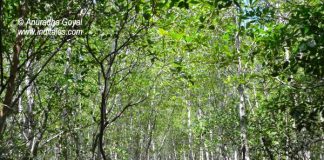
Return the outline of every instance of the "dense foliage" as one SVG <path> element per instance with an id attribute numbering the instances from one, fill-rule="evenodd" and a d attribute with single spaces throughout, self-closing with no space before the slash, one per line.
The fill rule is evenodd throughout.
<path id="1" fill-rule="evenodd" d="M 173 159 L 205 160 L 224 159 L 324 159 L 324 24 L 324 3 L 320 0 L 290 0 L 286 1 L 260 0 L 114 0 L 49 1 L 45 0 L 0 0 L 0 159 Z M 22 32 L 31 29 L 38 30 L 79 30 L 82 34 L 29 34 Z M 54 26 L 29 24 L 29 20 L 53 20 L 82 22 L 74 25 L 62 23 Z"/>

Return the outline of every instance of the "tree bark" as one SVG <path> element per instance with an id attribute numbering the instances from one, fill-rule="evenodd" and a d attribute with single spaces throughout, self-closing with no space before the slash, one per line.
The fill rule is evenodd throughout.
<path id="1" fill-rule="evenodd" d="M 191 126 L 191 104 L 190 100 L 187 100 L 187 123 L 189 131 L 188 135 L 189 151 L 189 160 L 193 160 L 194 159 L 193 146 L 193 138 Z"/>
<path id="2" fill-rule="evenodd" d="M 239 109 L 240 127 L 241 147 L 240 151 L 241 153 L 241 159 L 245 160 L 249 160 L 249 151 L 247 133 L 247 119 L 245 102 L 244 97 L 244 86 L 243 84 L 239 84 L 238 88 L 239 96 Z M 238 58 L 238 76 L 241 76 L 243 73 L 240 51 L 240 18 L 238 17 L 236 17 L 236 22 L 238 29 L 238 30 L 235 37 L 235 42 L 236 52 L 239 57 Z"/>
<path id="3" fill-rule="evenodd" d="M 20 53 L 22 48 L 22 45 L 23 35 L 19 35 L 18 32 L 23 29 L 23 25 L 18 25 L 18 28 L 15 43 L 13 48 L 13 52 L 12 63 L 10 67 L 10 73 L 7 86 L 3 104 L 4 105 L 0 107 L 0 135 L 2 135 L 5 129 L 6 118 L 10 115 L 15 111 L 18 110 L 12 106 L 13 95 L 16 85 L 16 77 L 18 72 L 19 58 Z M 23 20 L 26 16 L 27 12 L 27 2 L 25 1 L 21 1 L 19 8 L 19 18 Z M 0 140 L 1 138 L 3 136 L 0 136 Z"/>
<path id="4" fill-rule="evenodd" d="M 26 64 L 26 72 L 27 72 L 25 80 L 25 85 L 29 87 L 26 89 L 27 107 L 26 116 L 24 119 L 24 134 L 27 136 L 28 140 L 27 146 L 29 150 L 29 153 L 27 153 L 26 157 L 31 157 L 36 149 L 35 150 L 36 138 L 37 138 L 33 132 L 35 128 L 34 125 L 35 124 L 33 115 L 34 101 L 33 90 L 34 86 L 32 82 L 31 83 L 32 67 L 32 63 L 30 59 L 29 59 Z"/>

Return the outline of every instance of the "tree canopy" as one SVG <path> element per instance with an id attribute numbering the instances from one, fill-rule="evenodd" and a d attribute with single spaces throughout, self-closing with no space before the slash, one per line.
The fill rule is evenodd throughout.
<path id="1" fill-rule="evenodd" d="M 201 160 L 232 159 L 236 160 L 265 159 L 273 160 L 278 159 L 324 159 L 324 2 L 320 0 L 289 0 L 285 1 L 265 0 L 83 0 L 76 1 L 56 0 L 0 0 L 0 159 L 92 159 L 117 160 L 121 159 L 144 160 L 168 159 Z"/>

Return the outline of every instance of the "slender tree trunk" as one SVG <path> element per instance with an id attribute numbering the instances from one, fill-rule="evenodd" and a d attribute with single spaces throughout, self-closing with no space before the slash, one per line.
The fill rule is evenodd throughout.
<path id="1" fill-rule="evenodd" d="M 35 124 L 33 114 L 34 102 L 34 98 L 33 93 L 34 85 L 35 84 L 31 83 L 31 75 L 33 74 L 32 69 L 32 64 L 31 60 L 28 60 L 26 64 L 26 72 L 27 72 L 25 80 L 25 84 L 27 85 L 31 84 L 30 85 L 26 90 L 27 105 L 27 109 L 24 120 L 24 124 L 25 128 L 24 129 L 24 133 L 28 138 L 27 147 L 28 145 L 29 151 L 26 156 L 27 157 L 32 157 L 35 150 L 36 138 L 37 138 L 34 132 L 35 126 Z"/>
<path id="2" fill-rule="evenodd" d="M 149 160 L 150 158 L 150 149 L 152 144 L 153 134 L 155 127 L 156 120 L 155 113 L 154 109 L 153 108 L 151 114 L 155 114 L 150 117 L 153 117 L 153 120 L 149 120 L 148 127 L 148 134 L 149 134 L 147 139 L 148 139 L 147 145 L 145 147 L 145 154 L 143 159 L 147 159 Z"/>
<path id="3" fill-rule="evenodd" d="M 241 146 L 240 153 L 241 151 L 241 159 L 245 160 L 249 160 L 249 150 L 248 146 L 247 129 L 247 121 L 246 108 L 244 98 L 244 88 L 243 84 L 239 84 L 238 88 L 239 96 L 239 108 L 240 126 Z M 238 58 L 238 74 L 240 77 L 243 73 L 242 64 L 240 54 L 240 18 L 236 16 L 236 21 L 238 29 L 238 31 L 236 34 L 235 38 L 235 42 L 236 52 L 239 57 Z"/>
<path id="4" fill-rule="evenodd" d="M 98 144 L 99 143 L 98 147 L 99 147 L 98 149 L 102 158 L 102 159 L 106 160 L 107 159 L 104 148 L 104 135 L 105 125 L 107 118 L 106 119 L 107 103 L 108 88 L 108 79 L 106 76 L 104 79 L 104 88 L 101 96 L 102 100 L 101 98 L 100 116 L 100 125 L 99 136 L 98 134 L 99 138 Z"/>
<path id="5" fill-rule="evenodd" d="M 187 123 L 189 131 L 188 135 L 189 151 L 189 160 L 193 160 L 194 159 L 193 146 L 193 138 L 191 126 L 191 104 L 190 100 L 187 100 Z"/>
<path id="6" fill-rule="evenodd" d="M 320 150 L 324 151 L 324 141 L 321 141 L 320 144 Z M 320 160 L 324 160 L 324 154 L 323 156 L 324 152 L 320 152 L 320 156 L 319 154 Z M 322 132 L 322 139 L 324 139 L 324 135 Z M 322 116 L 321 119 L 322 123 L 324 119 Z"/>
<path id="7" fill-rule="evenodd" d="M 20 53 L 22 48 L 23 35 L 19 35 L 18 32 L 23 29 L 23 25 L 19 25 L 14 46 L 13 49 L 12 64 L 10 67 L 10 72 L 6 91 L 4 99 L 3 106 L 0 107 L 0 140 L 2 136 L 1 136 L 5 129 L 6 118 L 16 110 L 12 105 L 13 96 L 16 85 L 16 77 L 18 72 L 19 58 Z M 27 11 L 27 3 L 26 1 L 22 1 L 20 2 L 19 11 L 19 18 L 23 19 L 26 17 Z"/>
<path id="8" fill-rule="evenodd" d="M 204 159 L 204 133 L 201 133 L 200 136 L 199 152 L 199 159 L 202 160 Z M 199 105 L 197 116 L 198 122 L 200 123 L 202 118 L 203 118 L 202 108 L 201 110 L 200 105 L 200 97 L 198 97 L 198 104 L 199 102 L 198 107 Z"/>
<path id="9" fill-rule="evenodd" d="M 238 160 L 238 154 L 236 149 L 234 152 L 234 160 Z"/>
<path id="10" fill-rule="evenodd" d="M 155 99 L 155 86 L 153 86 L 152 97 L 151 103 L 150 105 L 152 109 L 151 110 L 150 117 L 152 117 L 152 119 L 149 119 L 148 126 L 148 132 L 149 134 L 147 140 L 148 138 L 147 147 L 146 145 L 145 155 L 144 159 L 145 159 L 149 160 L 150 158 L 150 150 L 152 143 L 153 138 L 153 134 L 155 127 L 156 120 L 155 105 L 154 101 Z"/>
<path id="11" fill-rule="evenodd" d="M 213 137 L 213 133 L 212 129 L 209 133 L 211 143 L 212 142 L 214 141 Z M 210 154 L 211 160 L 214 160 L 214 153 L 212 149 L 210 152 Z"/>
<path id="12" fill-rule="evenodd" d="M 152 148 L 153 156 L 153 160 L 156 160 L 157 159 L 156 150 L 155 143 L 155 139 L 152 139 Z"/>
<path id="13" fill-rule="evenodd" d="M 247 118 L 245 105 L 244 100 L 244 89 L 242 84 L 240 84 L 238 88 L 240 97 L 239 108 L 240 124 L 241 148 L 241 158 L 244 160 L 249 160 L 249 150 L 247 142 L 248 142 L 247 135 Z M 239 68 L 241 67 L 239 63 Z M 240 59 L 239 62 L 240 64 Z"/>
<path id="14" fill-rule="evenodd" d="M 103 78 L 104 83 L 103 84 L 103 89 L 101 95 L 100 114 L 100 123 L 99 128 L 100 126 L 98 137 L 99 135 L 99 142 L 98 140 L 99 145 L 97 146 L 99 147 L 98 149 L 101 155 L 102 159 L 106 160 L 108 159 L 109 160 L 110 159 L 109 155 L 108 158 L 105 153 L 104 146 L 104 134 L 106 126 L 107 120 L 107 107 L 108 99 L 110 95 L 110 87 L 109 80 L 111 80 L 111 76 L 113 69 L 113 65 L 115 61 L 116 56 L 117 53 L 113 54 L 112 54 L 106 59 L 107 65 L 104 60 L 101 65 L 101 70 Z M 112 49 L 111 53 L 113 53 L 116 49 L 116 43 L 115 40 L 112 44 Z"/>
<path id="15" fill-rule="evenodd" d="M 172 143 L 173 155 L 173 159 L 178 159 L 181 157 L 178 158 L 177 155 L 176 146 L 173 134 L 172 136 Z"/>
<path id="16" fill-rule="evenodd" d="M 129 127 L 131 132 L 129 138 L 129 144 L 131 145 L 127 145 L 128 147 L 128 152 L 131 153 L 133 152 L 134 148 L 133 150 L 133 142 L 134 140 L 133 139 L 134 135 L 133 137 L 134 128 L 134 124 L 133 126 L 134 122 L 133 115 L 131 112 L 130 117 L 130 127 Z M 132 153 L 131 156 L 131 160 L 133 158 L 132 155 Z"/>
<path id="17" fill-rule="evenodd" d="M 187 160 L 186 151 L 183 151 L 183 160 Z"/>

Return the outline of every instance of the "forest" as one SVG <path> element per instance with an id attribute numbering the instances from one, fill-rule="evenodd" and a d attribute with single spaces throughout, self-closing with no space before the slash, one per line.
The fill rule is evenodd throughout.
<path id="1" fill-rule="evenodd" d="M 324 0 L 318 0 L 0 0 L 0 160 L 58 159 L 97 160 L 324 160 Z"/>

